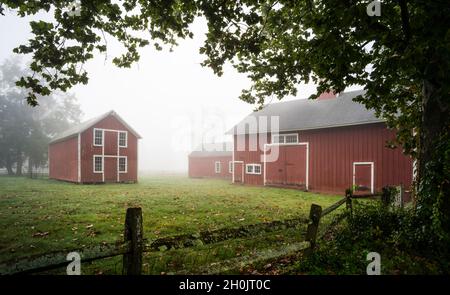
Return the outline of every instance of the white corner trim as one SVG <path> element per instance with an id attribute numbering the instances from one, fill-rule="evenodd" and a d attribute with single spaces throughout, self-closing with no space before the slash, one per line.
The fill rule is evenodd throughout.
<path id="1" fill-rule="evenodd" d="M 355 180 L 356 174 L 355 176 L 356 170 L 356 165 L 370 165 L 371 167 L 371 186 L 370 191 L 371 189 L 371 194 L 374 194 L 374 162 L 353 162 L 353 180 L 352 185 L 354 188 L 356 179 Z"/>
<path id="2" fill-rule="evenodd" d="M 81 182 L 81 135 L 82 134 L 78 133 L 77 154 L 77 181 L 80 182 Z"/>

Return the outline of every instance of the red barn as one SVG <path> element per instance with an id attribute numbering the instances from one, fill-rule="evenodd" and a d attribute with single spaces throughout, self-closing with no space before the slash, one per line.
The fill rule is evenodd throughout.
<path id="1" fill-rule="evenodd" d="M 188 174 L 190 178 L 214 178 L 231 179 L 233 166 L 232 161 L 231 143 L 220 143 L 218 144 L 210 144 L 210 148 L 205 149 L 203 145 L 202 150 L 191 152 L 188 157 Z"/>
<path id="2" fill-rule="evenodd" d="M 137 154 L 139 134 L 134 130 L 113 110 L 107 113 L 83 123 L 62 133 L 50 142 L 48 151 L 49 161 L 49 178 L 73 182 L 82 183 L 125 182 L 137 182 L 138 170 L 138 158 Z"/>
<path id="3" fill-rule="evenodd" d="M 387 142 L 395 138 L 395 131 L 387 128 L 384 120 L 376 117 L 373 111 L 368 110 L 362 105 L 352 100 L 358 95 L 363 95 L 364 91 L 354 91 L 341 94 L 334 98 L 329 95 L 317 100 L 296 100 L 272 104 L 250 115 L 238 124 L 230 131 L 234 138 L 233 161 L 234 165 L 232 182 L 259 185 L 291 186 L 319 192 L 342 193 L 348 188 L 353 187 L 359 190 L 374 193 L 379 192 L 385 185 L 398 185 L 411 186 L 413 177 L 413 163 L 411 158 L 403 154 L 401 147 L 393 148 L 387 146 Z M 257 129 L 249 127 L 252 123 L 267 119 L 268 132 L 263 133 Z M 272 116 L 278 116 L 279 130 L 271 132 Z M 257 144 L 250 143 L 250 137 L 256 139 Z"/>

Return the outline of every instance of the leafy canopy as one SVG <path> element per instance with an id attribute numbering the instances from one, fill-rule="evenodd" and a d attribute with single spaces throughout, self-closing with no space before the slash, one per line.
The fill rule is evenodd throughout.
<path id="1" fill-rule="evenodd" d="M 35 106 L 38 102 L 36 95 L 47 95 L 57 89 L 65 91 L 77 83 L 88 83 L 88 75 L 81 65 L 93 57 L 96 52 L 105 52 L 107 48 L 106 36 L 112 36 L 123 44 L 125 51 L 122 55 L 114 58 L 113 63 L 121 67 L 128 67 L 139 58 L 139 48 L 151 44 L 160 51 L 163 44 L 176 45 L 178 39 L 193 37 L 189 25 L 199 16 L 206 18 L 208 25 L 207 39 L 199 51 L 206 56 L 203 65 L 212 68 L 216 74 L 221 75 L 224 63 L 231 62 L 240 72 L 247 73 L 253 83 L 250 89 L 243 90 L 240 98 L 248 102 L 262 105 L 267 97 L 274 95 L 280 99 L 289 94 L 295 95 L 297 83 L 312 81 L 318 83 L 318 93 L 331 89 L 338 92 L 353 84 L 365 85 L 368 92 L 365 98 L 359 98 L 365 104 L 387 118 L 392 127 L 399 127 L 399 135 L 407 151 L 414 152 L 415 141 L 408 139 L 420 116 L 421 85 L 430 59 L 438 55 L 436 75 L 447 75 L 449 66 L 449 37 L 448 26 L 431 24 L 449 24 L 450 7 L 447 1 L 384 1 L 381 5 L 381 16 L 368 16 L 367 10 L 368 1 L 337 0 L 315 1 L 311 0 L 295 1 L 249 0 L 238 1 L 196 0 L 162 0 L 158 1 L 128 0 L 118 2 L 101 0 L 75 2 L 58 0 L 50 1 L 2 1 L 3 14 L 13 10 L 21 17 L 46 12 L 52 15 L 52 20 L 30 21 L 33 37 L 28 42 L 15 49 L 17 53 L 32 54 L 33 60 L 30 66 L 33 74 L 20 78 L 18 85 L 29 89 L 28 103 Z M 442 91 L 448 91 L 448 85 Z"/>

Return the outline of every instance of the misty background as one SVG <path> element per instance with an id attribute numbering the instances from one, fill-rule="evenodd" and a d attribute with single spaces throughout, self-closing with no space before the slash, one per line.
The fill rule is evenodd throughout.
<path id="1" fill-rule="evenodd" d="M 106 54 L 97 54 L 94 59 L 83 65 L 89 76 L 89 84 L 73 87 L 69 92 L 75 95 L 83 113 L 82 122 L 113 109 L 134 128 L 143 137 L 139 144 L 138 157 L 140 170 L 144 172 L 187 172 L 187 155 L 203 142 L 231 141 L 231 137 L 224 134 L 230 128 L 254 110 L 255 106 L 239 100 L 240 91 L 251 84 L 245 75 L 239 73 L 230 65 L 225 66 L 223 76 L 217 77 L 211 70 L 200 65 L 204 58 L 198 51 L 204 40 L 207 29 L 205 20 L 199 17 L 193 24 L 194 39 L 179 40 L 179 44 L 171 53 L 167 47 L 162 52 L 149 47 L 140 50 L 141 60 L 130 68 L 123 69 L 112 65 L 112 59 L 123 52 L 121 45 L 112 38 L 107 36 L 108 50 Z M 5 16 L 0 17 L 0 34 L 2 42 L 0 48 L 0 64 L 13 56 L 12 49 L 26 42 L 31 37 L 29 21 L 38 17 L 19 18 L 11 12 L 6 11 Z M 298 86 L 298 97 L 287 97 L 282 101 L 307 97 L 315 92 L 315 84 L 306 84 Z M 30 60 L 29 56 L 20 55 L 24 63 Z M 275 97 L 271 102 L 279 102 Z"/>

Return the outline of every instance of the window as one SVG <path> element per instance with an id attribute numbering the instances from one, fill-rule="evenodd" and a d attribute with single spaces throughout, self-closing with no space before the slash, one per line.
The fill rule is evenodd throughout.
<path id="1" fill-rule="evenodd" d="M 229 173 L 233 173 L 233 166 L 234 166 L 232 161 L 229 161 Z"/>
<path id="2" fill-rule="evenodd" d="M 221 162 L 217 161 L 215 163 L 215 173 L 220 173 L 221 171 Z"/>
<path id="3" fill-rule="evenodd" d="M 119 134 L 119 147 L 127 147 L 127 132 L 125 131 L 120 131 Z"/>
<path id="4" fill-rule="evenodd" d="M 272 135 L 272 143 L 284 144 L 297 143 L 298 143 L 298 134 L 280 134 L 278 135 Z"/>
<path id="5" fill-rule="evenodd" d="M 101 156 L 94 156 L 94 173 L 102 173 L 103 171 L 103 157 Z"/>
<path id="6" fill-rule="evenodd" d="M 103 130 L 99 129 L 94 129 L 94 146 L 103 146 Z"/>
<path id="7" fill-rule="evenodd" d="M 246 167 L 246 174 L 254 174 L 258 175 L 261 174 L 261 164 L 247 164 Z"/>
<path id="8" fill-rule="evenodd" d="M 119 157 L 119 172 L 122 173 L 127 173 L 127 157 Z"/>

